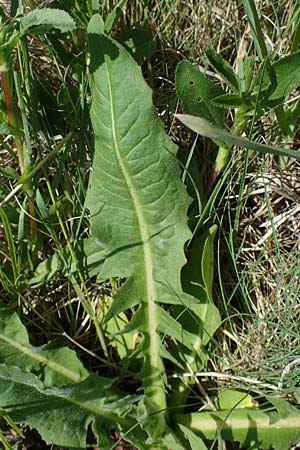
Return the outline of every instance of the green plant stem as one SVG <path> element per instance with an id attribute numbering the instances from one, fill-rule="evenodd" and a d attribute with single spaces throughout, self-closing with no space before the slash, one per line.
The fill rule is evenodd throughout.
<path id="1" fill-rule="evenodd" d="M 21 117 L 24 134 L 25 138 L 23 147 L 23 163 L 24 171 L 26 171 L 31 167 L 32 155 L 31 141 L 30 136 L 28 123 L 26 115 L 24 100 L 20 82 L 17 72 L 14 72 L 14 80 L 16 92 L 18 100 L 18 105 Z M 30 179 L 25 183 L 24 190 L 28 197 L 29 223 L 30 221 L 30 236 L 31 242 L 34 249 L 38 244 L 39 236 L 36 219 L 36 209 L 34 201 L 33 201 L 35 189 L 34 185 Z"/>
<path id="2" fill-rule="evenodd" d="M 230 441 L 238 440 L 240 442 L 260 442 L 268 439 L 268 443 L 276 442 L 275 432 L 278 436 L 283 433 L 298 432 L 300 425 L 300 417 L 299 412 L 291 413 L 286 417 L 279 418 L 277 413 L 266 413 L 257 409 L 245 408 L 240 409 L 219 411 L 205 412 L 186 414 L 180 414 L 176 416 L 178 423 L 184 425 L 200 436 L 204 439 L 213 440 L 219 435 L 224 439 Z"/>
<path id="3" fill-rule="evenodd" d="M 254 0 L 243 0 L 243 5 L 253 34 L 254 42 L 257 52 L 261 60 L 265 59 L 267 57 L 268 53 L 263 33 L 261 29 L 260 21 Z"/>
<path id="4" fill-rule="evenodd" d="M 10 445 L 8 441 L 7 441 L 5 437 L 1 432 L 0 430 L 0 441 L 2 444 L 4 449 L 7 450 L 13 450 L 13 449 Z"/>
<path id="5" fill-rule="evenodd" d="M 3 224 L 6 237 L 10 256 L 11 260 L 11 264 L 13 276 L 14 285 L 17 285 L 17 281 L 20 273 L 18 264 L 13 235 L 10 223 L 4 209 L 0 206 L 0 218 Z"/>

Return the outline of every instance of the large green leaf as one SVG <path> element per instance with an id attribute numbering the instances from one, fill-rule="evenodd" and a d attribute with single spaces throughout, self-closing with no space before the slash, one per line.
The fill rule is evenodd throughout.
<path id="1" fill-rule="evenodd" d="M 144 444 L 145 436 L 131 416 L 131 412 L 135 407 L 138 397 L 134 396 L 118 399 L 110 390 L 112 382 L 96 375 L 91 375 L 82 382 L 59 388 L 46 388 L 36 375 L 24 371 L 14 366 L 0 365 L 0 405 L 15 423 L 25 422 L 40 432 L 44 440 L 48 443 L 52 443 L 69 448 L 86 448 L 87 429 L 92 423 L 92 429 L 98 440 L 97 444 L 103 450 L 110 450 L 113 444 L 110 437 L 112 427 L 118 427 L 119 431 L 124 433 L 129 441 L 133 440 L 140 449 L 148 448 Z"/>
<path id="2" fill-rule="evenodd" d="M 17 313 L 1 307 L 0 312 L 0 363 L 17 366 L 23 370 L 29 372 L 36 373 L 44 386 L 60 386 L 72 383 L 77 383 L 89 376 L 87 371 L 77 357 L 74 351 L 63 346 L 61 340 L 56 340 L 40 347 L 35 347 L 30 344 L 28 334 L 26 328 L 21 322 Z"/>
<path id="3" fill-rule="evenodd" d="M 194 299 L 181 291 L 180 271 L 185 262 L 183 247 L 190 234 L 186 219 L 189 200 L 184 187 L 179 178 L 179 170 L 176 158 L 177 149 L 166 135 L 153 107 L 151 90 L 144 81 L 140 68 L 124 48 L 101 32 L 103 25 L 100 16 L 94 16 L 89 25 L 88 31 L 91 60 L 90 68 L 92 95 L 91 117 L 95 136 L 95 153 L 91 182 L 87 197 L 87 205 L 91 214 L 91 227 L 93 235 L 105 249 L 106 258 L 100 272 L 100 278 L 123 277 L 128 279 L 115 295 L 107 320 L 129 308 L 136 307 L 135 315 L 127 329 L 141 332 L 143 336 L 140 347 L 140 354 L 144 359 L 142 377 L 149 408 L 152 413 L 165 409 L 164 369 L 161 358 L 161 337 L 159 331 L 161 320 L 168 313 L 159 303 L 182 304 L 193 303 Z M 173 331 L 171 326 L 166 333 L 172 335 Z M 177 338 L 182 340 L 181 333 L 177 333 Z M 160 432 L 159 426 L 155 431 Z"/>
<path id="4" fill-rule="evenodd" d="M 88 425 L 93 421 L 93 431 L 98 439 L 98 443 L 104 449 L 110 449 L 112 445 L 110 437 L 112 428 L 118 427 L 119 432 L 126 434 L 126 439 L 131 440 L 142 449 L 146 448 L 139 441 L 139 434 L 142 433 L 143 441 L 146 437 L 136 424 L 138 414 L 135 408 L 135 421 L 131 415 L 134 404 L 141 398 L 136 396 L 126 397 L 111 387 L 115 381 L 93 374 L 89 374 L 77 357 L 75 352 L 63 346 L 61 341 L 57 340 L 36 348 L 30 344 L 26 329 L 15 312 L 2 308 L 0 312 L 0 407 L 17 423 L 25 422 L 32 427 L 37 429 L 47 443 L 54 443 L 63 446 L 85 448 Z"/>

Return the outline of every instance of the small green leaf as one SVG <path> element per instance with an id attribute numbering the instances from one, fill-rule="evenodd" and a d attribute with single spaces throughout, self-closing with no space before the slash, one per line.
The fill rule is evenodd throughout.
<path id="1" fill-rule="evenodd" d="M 74 30 L 76 28 L 76 24 L 72 18 L 66 11 L 57 9 L 47 8 L 42 9 L 36 9 L 30 12 L 26 15 L 20 19 L 21 31 L 23 35 L 29 33 L 38 34 L 42 33 L 46 33 L 54 29 L 58 29 L 62 32 L 66 32 Z"/>
<path id="2" fill-rule="evenodd" d="M 270 402 L 275 407 L 278 412 L 280 418 L 287 419 L 290 415 L 294 414 L 299 415 L 299 419 L 300 417 L 300 410 L 296 407 L 291 404 L 287 401 L 281 398 L 277 398 L 274 396 L 268 396 L 267 398 Z M 274 423 L 276 422 L 274 419 Z"/>
<path id="3" fill-rule="evenodd" d="M 211 302 L 213 301 L 212 289 L 213 285 L 214 271 L 214 240 L 217 229 L 217 225 L 212 225 L 214 226 L 210 227 L 205 236 L 203 250 L 201 253 L 202 257 L 201 264 L 201 269 L 202 277 L 206 290 L 208 297 Z"/>
<path id="4" fill-rule="evenodd" d="M 18 180 L 20 177 L 17 171 L 15 170 L 11 167 L 0 167 L 0 175 L 5 176 L 3 177 L 11 178 L 15 180 Z M 1 130 L 1 125 L 0 124 L 0 128 Z M 1 131 L 0 132 L 1 134 Z"/>
<path id="5" fill-rule="evenodd" d="M 199 118 L 199 117 L 181 114 L 177 114 L 176 117 L 185 125 L 193 131 L 206 137 L 219 141 L 238 146 L 239 147 L 257 151 L 263 153 L 268 153 L 280 156 L 286 156 L 298 159 L 300 159 L 300 152 L 283 148 L 261 144 L 248 140 L 242 138 L 234 135 L 216 127 L 204 119 Z"/>
<path id="6" fill-rule="evenodd" d="M 202 302 L 204 302 L 208 300 L 212 302 L 212 288 L 214 272 L 214 239 L 218 226 L 214 225 L 200 236 L 194 240 L 190 250 L 190 255 L 188 263 L 184 267 L 182 271 L 182 280 L 185 291 L 197 298 Z"/>
<path id="7" fill-rule="evenodd" d="M 108 15 L 105 21 L 105 28 L 104 28 L 106 33 L 109 33 L 111 30 L 121 11 L 123 6 L 126 4 L 127 0 L 119 0 L 117 4 L 115 5 L 113 9 Z"/>
<path id="8" fill-rule="evenodd" d="M 212 99 L 224 93 L 221 87 L 215 84 L 198 70 L 193 64 L 185 60 L 183 60 L 177 65 L 175 78 L 176 90 L 178 96 L 186 113 L 202 117 L 219 126 L 222 127 L 224 123 L 224 110 L 213 105 Z"/>
<path id="9" fill-rule="evenodd" d="M 220 410 L 230 410 L 236 408 L 255 408 L 258 404 L 251 395 L 244 392 L 228 389 L 221 392 L 216 399 L 215 402 L 216 407 Z"/>
<path id="10" fill-rule="evenodd" d="M 56 273 L 60 270 L 66 276 L 70 276 L 70 274 L 74 274 L 79 270 L 84 274 L 90 278 L 98 274 L 105 259 L 105 251 L 98 241 L 92 237 L 79 240 L 73 249 L 75 256 L 76 254 L 77 262 L 73 261 L 68 246 L 64 247 L 40 263 L 38 265 L 35 270 L 34 275 L 29 281 L 30 284 L 37 284 L 42 282 L 45 283 L 51 280 Z"/>
<path id="11" fill-rule="evenodd" d="M 227 83 L 231 87 L 234 92 L 240 92 L 239 81 L 237 76 L 228 62 L 222 58 L 220 54 L 218 54 L 213 48 L 208 48 L 204 51 L 207 57 L 210 64 L 214 69 Z"/>
<path id="12" fill-rule="evenodd" d="M 194 433 L 188 428 L 183 425 L 179 425 L 179 427 L 183 433 L 185 437 L 188 441 L 191 447 L 191 450 L 208 450 L 202 439 Z"/>
<path id="13" fill-rule="evenodd" d="M 4 123 L 0 123 L 0 134 L 7 135 L 14 135 L 15 133 L 15 132 L 8 124 Z"/>
<path id="14" fill-rule="evenodd" d="M 206 346 L 221 323 L 220 313 L 213 303 L 212 292 L 212 288 L 214 272 L 214 238 L 218 227 L 214 225 L 193 242 L 188 263 L 184 267 L 182 271 L 182 281 L 184 290 L 198 299 L 200 303 L 190 306 L 190 312 L 178 307 L 173 307 L 173 313 L 176 314 L 177 320 L 181 325 L 183 330 L 189 330 L 189 334 L 194 334 L 192 351 L 186 358 L 190 367 L 194 370 L 202 370 L 206 362 L 207 356 Z"/>
<path id="15" fill-rule="evenodd" d="M 155 49 L 155 44 L 151 30 L 149 30 L 139 27 L 130 27 L 117 35 L 116 40 L 124 46 L 139 64 L 143 63 L 144 58 L 150 59 Z"/>
<path id="16" fill-rule="evenodd" d="M 13 21 L 1 29 L 0 30 L 0 71 L 5 72 L 9 71 L 11 62 L 12 54 L 14 48 L 17 44 L 20 38 L 20 33 L 18 27 L 17 21 Z M 4 134 L 7 126 L 5 123 Z M 2 97 L 1 100 L 2 103 Z"/>
<path id="17" fill-rule="evenodd" d="M 137 337 L 137 333 L 123 333 L 124 329 L 128 326 L 129 320 L 126 315 L 126 314 L 122 312 L 107 322 L 103 323 L 103 320 L 108 311 L 111 304 L 111 297 L 105 296 L 101 302 L 101 310 L 100 307 L 97 316 L 99 319 L 99 323 L 101 323 L 102 329 L 105 334 L 110 342 L 110 346 L 115 348 L 120 358 L 123 359 L 127 357 L 134 349 L 136 343 Z"/>
<path id="18" fill-rule="evenodd" d="M 255 78 L 254 73 L 255 63 L 257 58 L 253 55 L 246 57 L 243 62 L 244 82 L 244 88 L 243 92 L 247 94 L 251 93 L 253 87 L 253 83 Z"/>
<path id="19" fill-rule="evenodd" d="M 100 8 L 100 0 L 90 0 L 91 4 L 91 8 L 93 13 L 98 13 Z"/>
<path id="20" fill-rule="evenodd" d="M 215 179 L 225 167 L 229 158 L 231 150 L 231 146 L 226 144 L 222 145 L 219 145 L 219 147 L 217 155 L 214 164 L 214 175 L 213 173 L 214 179 Z"/>
<path id="21" fill-rule="evenodd" d="M 51 280 L 61 267 L 61 265 L 59 257 L 57 253 L 54 254 L 38 264 L 34 272 L 34 276 L 30 278 L 29 282 L 31 285 L 34 284 L 45 283 Z"/>
<path id="22" fill-rule="evenodd" d="M 238 94 L 228 93 L 216 97 L 211 100 L 214 105 L 219 107 L 232 109 L 233 108 L 237 108 L 243 104 L 245 100 Z"/>

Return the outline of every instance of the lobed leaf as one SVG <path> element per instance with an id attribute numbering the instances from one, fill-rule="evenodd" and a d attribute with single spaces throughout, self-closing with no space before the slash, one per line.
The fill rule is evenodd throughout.
<path id="1" fill-rule="evenodd" d="M 95 153 L 91 181 L 87 196 L 87 205 L 91 214 L 91 228 L 93 236 L 105 250 L 106 257 L 99 274 L 99 278 L 125 277 L 126 281 L 116 294 L 107 316 L 107 321 L 129 308 L 135 307 L 134 317 L 125 330 L 142 333 L 143 337 L 139 345 L 139 351 L 144 361 L 141 374 L 150 412 L 164 411 L 166 406 L 164 381 L 165 373 L 161 356 L 161 331 L 171 336 L 176 332 L 176 340 L 185 341 L 191 348 L 193 344 L 186 336 L 178 323 L 176 329 L 160 327 L 164 319 L 173 320 L 162 304 L 194 304 L 195 300 L 181 291 L 180 271 L 186 260 L 183 249 L 184 243 L 190 236 L 186 218 L 189 199 L 179 177 L 179 169 L 176 159 L 177 148 L 166 135 L 153 107 L 151 90 L 143 79 L 140 68 L 124 48 L 101 32 L 103 27 L 100 16 L 94 16 L 89 25 L 88 32 L 91 61 L 90 67 L 92 95 L 91 118 L 95 136 Z M 164 427 L 162 422 L 154 427 L 158 436 Z"/>
<path id="2" fill-rule="evenodd" d="M 31 372 L 37 374 L 41 383 L 47 387 L 54 386 L 61 386 L 72 383 L 77 383 L 85 379 L 89 374 L 77 357 L 74 351 L 62 346 L 61 340 L 56 340 L 39 347 L 35 347 L 30 344 L 27 330 L 20 320 L 18 314 L 5 308 L 0 308 L 0 363 L 10 366 L 17 366 L 24 371 Z"/>
<path id="3" fill-rule="evenodd" d="M 110 391 L 112 381 L 92 374 L 82 382 L 59 388 L 46 388 L 36 375 L 24 371 L 16 367 L 0 364 L 0 405 L 15 423 L 26 422 L 29 426 L 38 430 L 46 442 L 69 448 L 86 449 L 87 430 L 90 424 L 102 450 L 108 450 L 112 448 L 112 442 L 110 436 L 112 427 L 118 427 L 119 431 L 124 434 L 129 442 L 132 438 L 140 449 L 148 448 L 144 445 L 145 435 L 136 424 L 136 419 L 130 418 L 139 397 L 134 396 L 119 398 Z"/>

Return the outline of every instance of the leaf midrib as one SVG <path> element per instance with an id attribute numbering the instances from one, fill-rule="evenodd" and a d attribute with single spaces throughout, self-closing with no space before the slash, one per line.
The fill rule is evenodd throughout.
<path id="1" fill-rule="evenodd" d="M 95 417 L 111 415 L 111 417 L 119 418 L 118 413 L 113 410 L 111 405 L 105 403 L 102 397 L 89 400 L 85 400 L 77 399 L 71 396 L 68 396 L 69 392 L 68 387 L 58 388 L 53 387 L 51 388 L 45 389 L 37 384 L 39 381 L 37 377 L 33 375 L 36 379 L 36 383 L 32 380 L 25 379 L 23 380 L 16 380 L 12 377 L 10 378 L 10 382 L 15 384 L 24 388 L 28 387 L 32 389 L 37 393 L 45 397 L 50 397 L 53 401 L 57 402 L 61 401 L 66 403 L 67 405 L 60 404 L 57 408 L 63 408 L 69 405 L 77 406 L 88 414 L 96 416 Z M 7 382 L 8 378 L 6 375 L 1 373 L 1 366 L 8 368 L 12 371 L 17 370 L 21 373 L 23 372 L 20 368 L 13 366 L 9 366 L 1 364 L 0 367 L 0 380 Z M 13 409 L 11 412 L 6 406 L 6 409 L 10 414 L 14 411 L 18 411 L 17 405 L 12 405 Z M 41 411 L 42 413 L 43 407 L 47 408 L 47 400 L 42 404 Z M 25 406 L 20 403 L 19 407 L 23 408 Z M 95 385 L 95 391 L 97 388 Z"/>
<path id="2" fill-rule="evenodd" d="M 11 339 L 3 335 L 0 335 L 0 341 L 2 341 L 14 348 L 24 355 L 29 356 L 33 360 L 61 375 L 73 382 L 77 383 L 81 381 L 85 378 L 81 375 L 78 375 L 72 371 L 64 367 L 50 359 L 46 358 L 40 354 L 26 346 L 22 345 Z"/>

